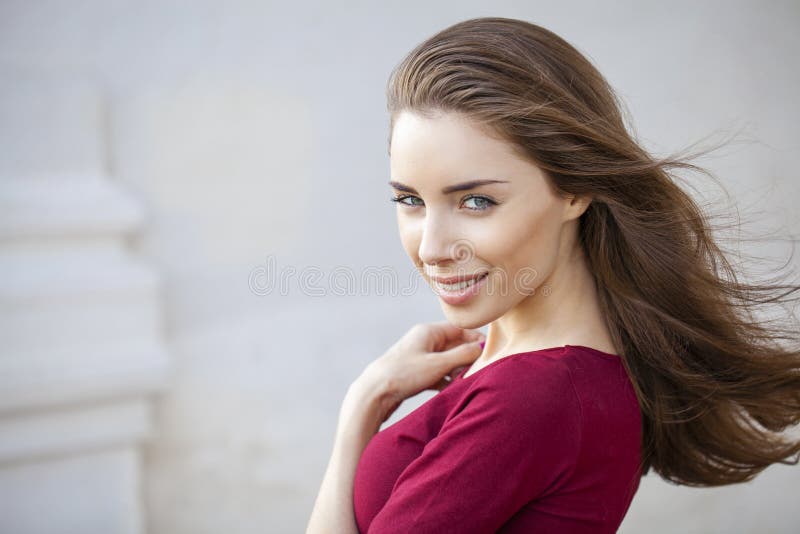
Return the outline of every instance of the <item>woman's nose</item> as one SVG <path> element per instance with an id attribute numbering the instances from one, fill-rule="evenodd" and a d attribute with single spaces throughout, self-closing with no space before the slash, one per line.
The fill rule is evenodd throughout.
<path id="1" fill-rule="evenodd" d="M 447 224 L 445 220 L 428 215 L 422 228 L 422 235 L 420 241 L 418 254 L 421 261 L 426 264 L 432 265 L 447 261 L 448 257 L 448 235 Z"/>
<path id="2" fill-rule="evenodd" d="M 471 241 L 458 234 L 457 230 L 448 221 L 440 219 L 428 219 L 424 225 L 418 253 L 420 259 L 424 264 L 433 265 L 451 262 L 468 264 L 474 256 L 474 247 Z"/>

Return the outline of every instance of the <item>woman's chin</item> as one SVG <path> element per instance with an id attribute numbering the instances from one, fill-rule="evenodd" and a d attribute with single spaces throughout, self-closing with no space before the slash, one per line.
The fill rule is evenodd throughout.
<path id="1" fill-rule="evenodd" d="M 462 329 L 477 329 L 489 324 L 490 320 L 485 320 L 482 313 L 480 315 L 474 310 L 469 311 L 461 309 L 455 309 L 447 304 L 442 302 L 441 304 L 445 317 L 448 321 L 452 325 Z"/>

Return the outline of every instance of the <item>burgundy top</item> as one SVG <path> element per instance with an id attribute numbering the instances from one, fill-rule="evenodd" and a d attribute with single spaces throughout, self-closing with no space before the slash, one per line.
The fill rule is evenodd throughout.
<path id="1" fill-rule="evenodd" d="M 568 345 L 508 355 L 464 377 L 465 369 L 445 388 L 403 418 L 372 436 L 358 462 L 354 484 L 354 512 L 360 534 L 425 533 L 590 533 L 616 533 L 639 486 L 641 418 L 637 399 L 620 357 L 584 346 Z"/>

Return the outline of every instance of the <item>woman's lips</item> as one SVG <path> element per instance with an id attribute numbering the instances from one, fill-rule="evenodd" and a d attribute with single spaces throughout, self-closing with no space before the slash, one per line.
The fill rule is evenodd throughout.
<path id="1" fill-rule="evenodd" d="M 476 277 L 471 278 L 474 282 L 470 283 L 465 287 L 457 289 L 450 289 L 444 286 L 435 279 L 432 280 L 433 289 L 442 300 L 451 305 L 458 305 L 463 304 L 470 300 L 480 289 L 485 283 L 489 273 L 484 273 Z"/>

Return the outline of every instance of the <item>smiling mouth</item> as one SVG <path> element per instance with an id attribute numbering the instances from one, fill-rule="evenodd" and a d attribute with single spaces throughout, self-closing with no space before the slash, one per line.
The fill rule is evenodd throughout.
<path id="1" fill-rule="evenodd" d="M 446 283 L 440 282 L 434 279 L 431 280 L 434 286 L 444 291 L 451 292 L 457 292 L 465 289 L 475 284 L 488 275 L 488 273 L 484 273 L 471 279 L 454 283 Z"/>

